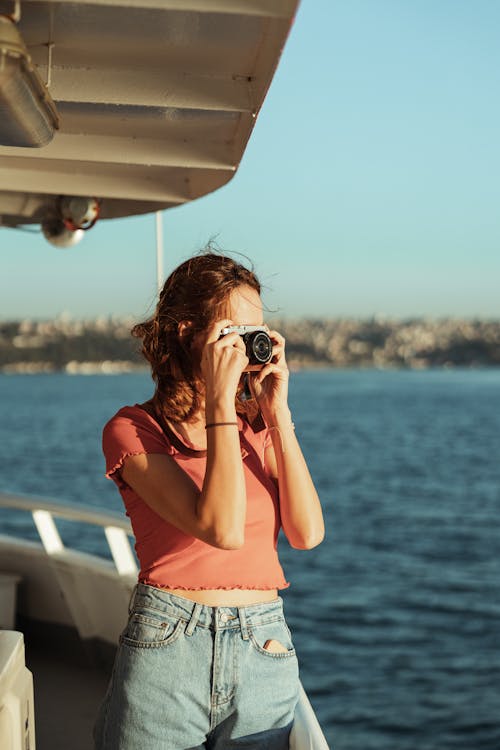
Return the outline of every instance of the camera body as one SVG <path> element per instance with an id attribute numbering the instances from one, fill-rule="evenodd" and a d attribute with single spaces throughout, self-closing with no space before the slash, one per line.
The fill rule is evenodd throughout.
<path id="1" fill-rule="evenodd" d="M 249 360 L 249 366 L 260 368 L 271 361 L 273 345 L 266 328 L 262 326 L 243 325 L 237 326 L 228 326 L 222 329 L 221 333 L 221 337 L 230 333 L 238 333 L 242 338 L 246 348 L 246 354 Z"/>

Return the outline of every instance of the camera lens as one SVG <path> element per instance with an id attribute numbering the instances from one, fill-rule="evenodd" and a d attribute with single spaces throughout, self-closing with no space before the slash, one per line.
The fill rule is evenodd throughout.
<path id="1" fill-rule="evenodd" d="M 250 336 L 247 346 L 247 355 L 249 358 L 251 364 L 265 364 L 272 358 L 272 343 L 270 338 L 266 332 L 262 331 L 258 331 Z"/>

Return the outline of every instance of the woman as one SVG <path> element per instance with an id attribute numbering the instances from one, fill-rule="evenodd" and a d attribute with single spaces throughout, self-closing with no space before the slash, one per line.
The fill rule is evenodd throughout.
<path id="1" fill-rule="evenodd" d="M 117 483 L 132 523 L 141 570 L 130 608 L 130 618 L 122 633 L 110 683 L 93 731 L 97 750 L 193 750 L 197 748 L 286 748 L 298 693 L 298 667 L 278 590 L 288 586 L 277 556 L 277 536 L 281 526 L 291 546 L 304 550 L 319 544 L 325 534 L 320 503 L 296 437 L 287 400 L 288 373 L 282 336 L 271 330 L 272 360 L 260 367 L 250 366 L 242 336 L 235 332 L 220 336 L 226 325 L 263 325 L 260 286 L 255 274 L 231 259 L 211 252 L 197 256 L 179 266 L 165 282 L 154 317 L 133 329 L 151 366 L 156 389 L 151 401 L 120 409 L 104 428 L 103 443 L 108 476 Z M 242 381 L 247 376 L 252 399 L 241 401 Z M 251 404 L 260 409 L 261 424 L 251 418 Z"/>

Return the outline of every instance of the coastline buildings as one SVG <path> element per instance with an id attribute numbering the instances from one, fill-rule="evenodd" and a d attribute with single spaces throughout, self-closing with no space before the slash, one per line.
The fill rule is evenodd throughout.
<path id="1" fill-rule="evenodd" d="M 448 319 L 430 319 L 396 320 L 377 318 L 366 320 L 342 319 L 320 319 L 282 320 L 274 318 L 269 324 L 285 335 L 288 361 L 293 368 L 322 366 L 333 367 L 421 368 L 447 366 L 479 367 L 500 365 L 500 321 Z M 109 317 L 83 321 L 62 316 L 52 321 L 25 320 L 0 322 L 0 372 L 7 373 L 23 372 L 112 373 L 144 369 L 144 363 L 140 355 L 140 342 L 129 335 L 134 320 Z"/>

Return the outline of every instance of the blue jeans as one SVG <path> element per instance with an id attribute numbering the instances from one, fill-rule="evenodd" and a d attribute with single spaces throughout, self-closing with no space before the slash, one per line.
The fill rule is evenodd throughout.
<path id="1" fill-rule="evenodd" d="M 268 750 L 286 750 L 299 688 L 297 658 L 284 617 L 281 597 L 269 602 L 242 607 L 209 607 L 169 593 L 159 588 L 139 583 L 136 588 L 128 622 L 120 637 L 111 679 L 94 727 L 95 750 L 225 750 L 238 748 Z M 263 648 L 270 638 L 279 641 L 287 650 L 273 653 Z"/>

